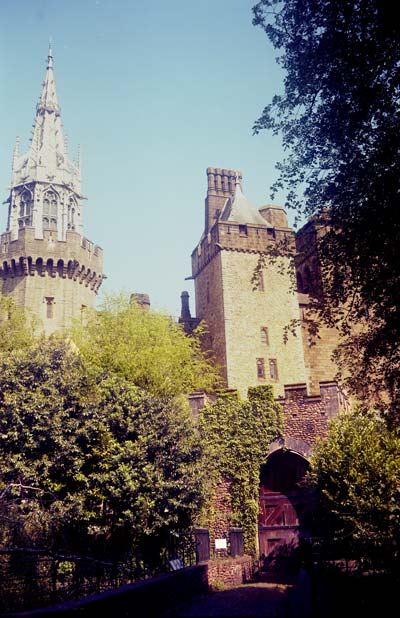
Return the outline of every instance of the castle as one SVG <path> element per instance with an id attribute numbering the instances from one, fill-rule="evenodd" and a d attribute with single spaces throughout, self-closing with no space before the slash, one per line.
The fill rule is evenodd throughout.
<path id="1" fill-rule="evenodd" d="M 260 551 L 268 555 L 276 546 L 295 538 L 302 526 L 301 515 L 304 499 L 296 484 L 304 475 L 315 439 L 326 434 L 329 420 L 348 404 L 334 380 L 335 368 L 330 356 L 338 341 L 334 331 L 321 327 L 318 340 L 310 343 L 307 328 L 310 293 L 317 293 L 320 286 L 315 238 L 318 231 L 310 221 L 296 234 L 289 226 L 285 211 L 281 206 L 265 205 L 258 209 L 251 205 L 242 190 L 242 176 L 239 171 L 208 167 L 207 172 L 207 193 L 205 201 L 205 226 L 199 242 L 192 254 L 192 276 L 195 285 L 196 317 L 191 316 L 188 293 L 183 291 L 180 322 L 189 333 L 203 319 L 208 327 L 204 346 L 213 352 L 226 388 L 236 390 L 245 398 L 249 386 L 271 384 L 285 414 L 285 441 L 270 445 L 270 454 L 261 478 L 259 537 Z M 85 308 L 94 305 L 95 296 L 105 276 L 102 271 L 102 249 L 83 237 L 79 156 L 75 163 L 69 159 L 62 128 L 54 78 L 52 53 L 50 48 L 42 92 L 37 107 L 32 141 L 27 153 L 21 156 L 17 145 L 14 151 L 6 233 L 2 233 L 0 241 L 2 292 L 37 317 L 46 335 L 70 326 L 73 319 L 82 317 Z M 279 257 L 257 271 L 259 255 L 273 250 L 282 243 L 296 250 L 297 291 L 293 284 L 290 257 Z M 204 393 L 191 393 L 189 399 L 194 411 L 204 404 Z M 284 333 L 289 324 L 294 324 L 294 332 L 285 342 Z M 148 295 L 137 295 L 136 300 L 149 307 Z M 226 536 L 227 520 L 222 519 L 219 534 Z"/>
<path id="2" fill-rule="evenodd" d="M 297 234 L 289 227 L 285 210 L 281 206 L 265 205 L 256 210 L 242 192 L 242 176 L 239 171 L 208 167 L 207 172 L 207 192 L 205 200 L 205 226 L 199 242 L 192 254 L 192 276 L 195 286 L 196 318 L 191 316 L 187 291 L 182 294 L 182 309 L 180 321 L 189 333 L 200 321 L 205 320 L 207 328 L 205 347 L 213 352 L 226 388 L 238 391 L 242 397 L 246 397 L 248 386 L 271 384 L 277 401 L 282 405 L 285 421 L 285 440 L 270 445 L 270 454 L 261 473 L 259 529 L 259 550 L 268 556 L 278 547 L 305 533 L 305 517 L 309 508 L 309 496 L 298 485 L 304 476 L 316 437 L 326 436 L 330 419 L 349 405 L 334 379 L 337 370 L 330 356 L 338 343 L 337 331 L 321 326 L 317 339 L 310 339 L 308 325 L 310 314 L 310 294 L 317 295 L 321 287 L 316 240 L 318 229 L 313 222 L 307 223 Z M 227 537 L 229 513 L 224 514 L 221 506 L 221 516 L 214 534 Z M 191 407 L 195 410 L 204 405 L 200 395 L 191 397 Z M 274 258 L 266 260 L 265 267 L 257 269 L 260 254 L 268 254 Z M 282 256 L 279 247 L 290 247 L 296 259 Z M 284 336 L 290 323 L 294 332 Z M 294 267 L 296 271 L 297 288 L 292 277 Z M 227 502 L 222 495 L 220 506 Z"/>
<path id="3" fill-rule="evenodd" d="M 3 295 L 10 297 L 39 320 L 39 327 L 47 335 L 70 326 L 74 318 L 80 318 L 86 308 L 93 306 L 96 294 L 104 278 L 102 271 L 102 249 L 83 236 L 82 202 L 79 155 L 75 163 L 68 158 L 67 146 L 63 134 L 54 77 L 51 47 L 48 54 L 46 75 L 37 108 L 32 140 L 28 152 L 20 156 L 18 141 L 14 151 L 10 194 L 8 198 L 8 219 L 6 232 L 1 235 L 0 248 L 1 257 L 0 268 Z"/>

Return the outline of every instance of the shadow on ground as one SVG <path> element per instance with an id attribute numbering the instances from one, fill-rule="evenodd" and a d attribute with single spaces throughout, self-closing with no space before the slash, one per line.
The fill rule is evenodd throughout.
<path id="1" fill-rule="evenodd" d="M 205 596 L 194 599 L 189 603 L 181 604 L 163 615 L 162 618 L 202 616 L 256 616 L 284 618 L 290 616 L 291 596 L 293 585 L 287 584 L 256 582 L 239 586 L 228 590 L 215 592 Z"/>

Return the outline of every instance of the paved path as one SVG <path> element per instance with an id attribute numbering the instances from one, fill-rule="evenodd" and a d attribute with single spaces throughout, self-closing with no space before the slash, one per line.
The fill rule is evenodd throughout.
<path id="1" fill-rule="evenodd" d="M 261 582 L 244 584 L 235 588 L 214 593 L 194 599 L 189 603 L 181 604 L 162 618 L 205 616 L 235 616 L 279 618 L 284 618 L 302 614 L 293 614 L 291 610 L 291 598 L 294 592 L 293 585 Z"/>

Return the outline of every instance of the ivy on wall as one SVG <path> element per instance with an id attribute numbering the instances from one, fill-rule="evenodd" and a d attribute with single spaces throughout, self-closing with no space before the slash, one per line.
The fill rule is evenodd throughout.
<path id="1" fill-rule="evenodd" d="M 281 408 L 274 400 L 272 388 L 269 384 L 248 388 L 248 400 L 242 401 L 236 392 L 221 393 L 215 403 L 207 405 L 200 411 L 199 426 L 203 441 L 209 452 L 210 472 L 210 482 L 215 488 L 223 478 L 231 482 L 232 519 L 230 525 L 243 527 L 245 551 L 254 555 L 256 551 L 257 525 L 259 506 L 259 490 L 260 466 L 266 461 L 270 442 L 283 435 L 283 420 Z"/>

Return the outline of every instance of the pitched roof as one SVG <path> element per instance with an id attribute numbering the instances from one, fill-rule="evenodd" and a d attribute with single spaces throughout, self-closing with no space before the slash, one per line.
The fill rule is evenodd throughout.
<path id="1" fill-rule="evenodd" d="M 237 177 L 234 198 L 228 198 L 221 213 L 220 220 L 225 221 L 230 221 L 241 224 L 251 224 L 266 227 L 273 227 L 251 204 L 242 192 L 239 179 Z"/>

